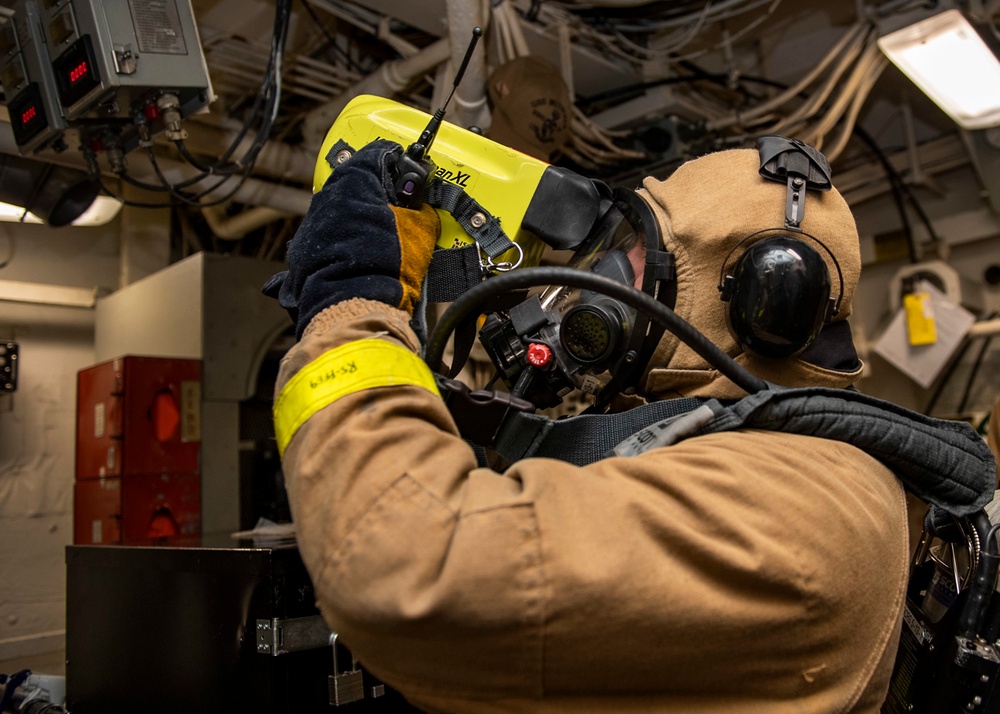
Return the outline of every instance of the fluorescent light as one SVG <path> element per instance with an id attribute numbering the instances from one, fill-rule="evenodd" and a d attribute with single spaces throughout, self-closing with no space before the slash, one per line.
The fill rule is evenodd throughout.
<path id="1" fill-rule="evenodd" d="M 884 36 L 878 40 L 878 45 L 885 55 L 963 129 L 980 129 L 1000 125 L 1000 61 L 959 10 L 951 9 Z"/>
<path id="2" fill-rule="evenodd" d="M 0 202 L 0 221 L 9 222 L 21 222 L 22 214 L 24 214 L 24 208 L 7 203 Z M 42 223 L 41 219 L 30 213 L 24 216 L 23 223 Z"/>
<path id="3" fill-rule="evenodd" d="M 108 196 L 97 196 L 92 204 L 87 210 L 70 224 L 76 226 L 97 226 L 106 224 L 116 217 L 123 204 L 121 200 Z M 0 202 L 0 221 L 7 222 L 20 222 L 36 224 L 40 224 L 44 222 L 32 213 L 26 214 L 22 220 L 25 208 L 7 203 Z"/>

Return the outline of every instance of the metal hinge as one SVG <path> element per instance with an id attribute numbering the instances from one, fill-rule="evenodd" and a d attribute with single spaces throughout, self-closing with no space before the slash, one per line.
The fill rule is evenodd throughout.
<path id="1" fill-rule="evenodd" d="M 329 647 L 332 632 L 321 615 L 282 619 L 256 619 L 257 653 L 276 656 L 304 650 Z"/>

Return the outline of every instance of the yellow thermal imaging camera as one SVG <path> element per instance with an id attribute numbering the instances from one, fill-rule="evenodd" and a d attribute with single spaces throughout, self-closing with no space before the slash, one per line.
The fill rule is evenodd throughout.
<path id="1" fill-rule="evenodd" d="M 438 246 L 442 248 L 464 247 L 476 242 L 469 229 L 492 217 L 515 246 L 498 256 L 491 256 L 495 263 L 506 262 L 511 266 L 526 267 L 538 265 L 546 244 L 558 249 L 573 249 L 586 237 L 598 217 L 603 197 L 596 183 L 567 169 L 556 167 L 440 119 L 441 111 L 434 116 L 395 101 L 371 95 L 359 95 L 347 105 L 329 130 L 318 156 L 314 176 L 314 192 L 319 191 L 333 171 L 342 152 L 352 152 L 377 139 L 391 140 L 405 147 L 418 142 L 436 119 L 439 125 L 424 148 L 434 172 L 431 177 L 458 188 L 481 208 L 480 216 L 474 211 L 460 221 L 446 208 L 438 207 L 442 228 Z"/>

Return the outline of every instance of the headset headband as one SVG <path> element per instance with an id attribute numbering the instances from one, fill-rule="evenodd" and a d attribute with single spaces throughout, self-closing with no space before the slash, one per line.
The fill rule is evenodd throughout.
<path id="1" fill-rule="evenodd" d="M 814 148 L 798 140 L 780 136 L 766 136 L 758 139 L 757 146 L 760 159 L 760 175 L 768 179 L 786 184 L 785 227 L 794 230 L 798 230 L 804 216 L 805 208 L 805 195 L 808 190 L 827 191 L 832 187 L 832 170 L 825 156 Z"/>

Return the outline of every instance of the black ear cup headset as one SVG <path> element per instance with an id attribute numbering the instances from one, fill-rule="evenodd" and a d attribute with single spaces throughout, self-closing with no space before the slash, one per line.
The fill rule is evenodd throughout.
<path id="1" fill-rule="evenodd" d="M 831 251 L 813 236 L 803 233 L 793 234 L 783 229 L 766 229 L 747 236 L 733 248 L 722 267 L 719 288 L 722 300 L 728 302 L 726 317 L 730 331 L 741 347 L 758 355 L 771 358 L 784 358 L 799 354 L 814 341 L 824 326 L 838 313 L 843 294 L 843 281 L 839 266 Z M 802 238 L 814 240 L 831 258 L 837 270 L 840 295 L 831 298 L 831 280 L 829 271 L 819 251 Z M 758 238 L 735 263 L 729 275 L 724 273 L 734 251 L 746 242 Z"/>
<path id="2" fill-rule="evenodd" d="M 823 242 L 800 229 L 808 190 L 826 191 L 831 188 L 831 169 L 825 157 L 815 149 L 796 140 L 769 135 L 758 140 L 757 145 L 761 160 L 760 173 L 763 177 L 787 184 L 785 222 L 784 228 L 765 229 L 746 236 L 729 252 L 720 269 L 719 288 L 722 300 L 728 303 L 726 318 L 730 332 L 743 349 L 767 358 L 785 358 L 799 354 L 814 341 L 822 329 L 839 311 L 844 289 L 842 272 L 834 255 Z M 820 252 L 813 243 L 829 256 L 838 274 L 839 296 L 832 297 L 831 275 Z M 733 253 L 747 242 L 752 243 L 734 263 L 730 272 L 725 272 Z"/>

